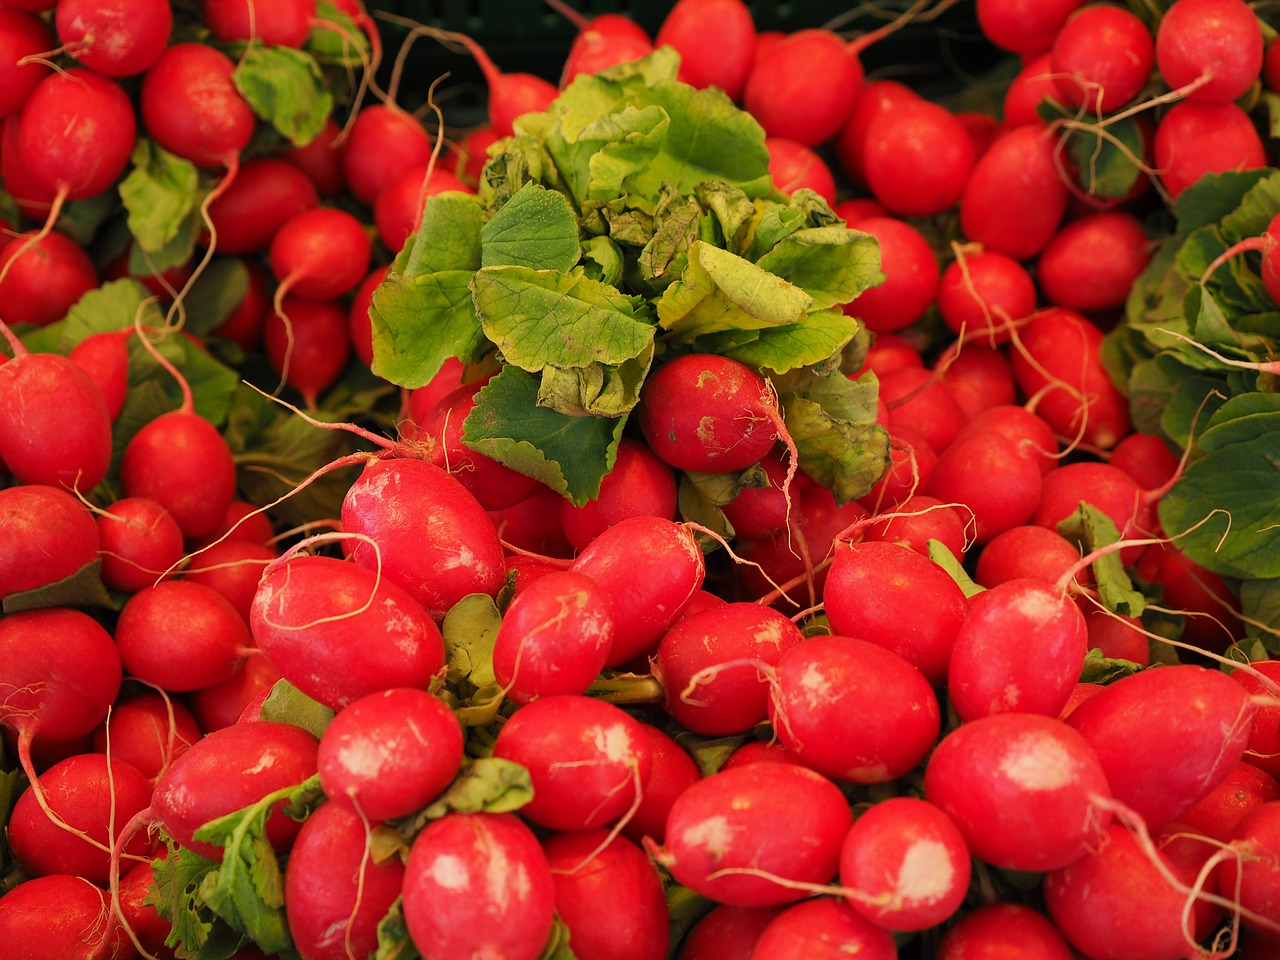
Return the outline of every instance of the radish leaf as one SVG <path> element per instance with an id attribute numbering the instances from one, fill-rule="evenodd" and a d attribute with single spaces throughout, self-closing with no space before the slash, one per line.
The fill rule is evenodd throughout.
<path id="1" fill-rule="evenodd" d="M 298 147 L 306 146 L 320 133 L 332 112 L 333 100 L 322 71 L 315 58 L 305 51 L 283 46 L 266 46 L 255 40 L 249 44 L 232 75 L 233 82 L 255 113 Z"/>

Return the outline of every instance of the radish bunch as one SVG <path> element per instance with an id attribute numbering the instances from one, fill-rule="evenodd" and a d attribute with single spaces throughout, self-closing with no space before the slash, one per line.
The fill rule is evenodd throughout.
<path id="1" fill-rule="evenodd" d="M 988 0 L 958 5 L 996 73 L 953 96 L 866 73 L 896 31 L 929 29 L 953 4 L 903 3 L 899 18 L 772 30 L 742 0 L 677 0 L 651 25 L 554 6 L 579 32 L 549 77 L 503 69 L 469 34 L 424 27 L 440 58 L 474 58 L 484 77 L 487 125 L 459 130 L 446 94 L 412 89 L 400 62 L 381 73 L 378 23 L 356 2 L 0 0 L 0 731 L 0 957 L 385 958 L 944 958 L 1003 955 L 1126 960 L 1269 956 L 1280 938 L 1276 629 L 1276 245 L 1280 184 L 1265 116 L 1280 92 L 1272 22 L 1240 0 L 1177 0 L 1161 12 L 1103 2 Z"/>

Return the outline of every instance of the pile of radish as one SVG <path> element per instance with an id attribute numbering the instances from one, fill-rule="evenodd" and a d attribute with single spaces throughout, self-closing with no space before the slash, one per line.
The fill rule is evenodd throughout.
<path id="1" fill-rule="evenodd" d="M 578 29 L 554 76 L 507 71 L 456 26 L 417 25 L 408 40 L 480 67 L 489 120 L 468 130 L 451 118 L 449 80 L 415 86 L 385 38 L 404 21 L 350 0 L 0 0 L 0 957 L 15 960 L 370 960 L 779 960 L 855 956 L 879 960 L 1255 960 L 1280 955 L 1280 167 L 1280 26 L 1243 1 L 916 0 L 779 33 L 742 0 L 676 0 L 653 33 L 626 16 L 547 5 Z M 941 88 L 863 66 L 868 50 L 961 11 L 994 69 Z"/>

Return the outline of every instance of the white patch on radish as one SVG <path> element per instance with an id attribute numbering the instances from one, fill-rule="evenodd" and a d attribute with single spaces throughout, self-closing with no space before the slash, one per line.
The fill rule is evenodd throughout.
<path id="1" fill-rule="evenodd" d="M 276 765 L 277 757 L 272 753 L 268 752 L 262 756 L 258 762 L 251 768 L 245 769 L 241 772 L 245 776 L 250 776 L 255 775 L 272 768 Z"/>
<path id="2" fill-rule="evenodd" d="M 428 874 L 433 882 L 443 889 L 456 891 L 468 889 L 471 884 L 470 870 L 467 862 L 460 857 L 450 854 L 440 854 L 432 862 Z"/>
<path id="3" fill-rule="evenodd" d="M 1064 745 L 1052 736 L 1042 736 L 1037 733 L 1028 733 L 1020 736 L 1008 747 L 999 765 L 999 772 L 1012 783 L 1028 791 L 1045 791 L 1058 790 L 1074 781 L 1076 772 L 1076 762 Z"/>
<path id="4" fill-rule="evenodd" d="M 735 830 L 729 819 L 722 815 L 715 815 L 688 827 L 681 833 L 681 844 L 696 849 L 701 849 L 717 861 L 723 858 L 733 845 Z"/>
<path id="5" fill-rule="evenodd" d="M 1017 709 L 1021 694 L 1020 689 L 1014 684 L 1007 684 L 1004 689 L 1001 697 L 993 706 L 997 708 L 1002 708 L 1006 712 L 1011 712 Z"/>
<path id="6" fill-rule="evenodd" d="M 377 776 L 384 753 L 382 745 L 375 745 L 364 738 L 352 743 L 342 743 L 337 752 L 336 759 L 343 769 L 355 776 L 365 779 L 373 779 Z"/>
<path id="7" fill-rule="evenodd" d="M 610 761 L 617 763 L 624 763 L 633 758 L 634 752 L 632 741 L 625 727 L 621 723 L 605 728 L 597 728 L 593 741 L 596 750 L 604 757 Z"/>
<path id="8" fill-rule="evenodd" d="M 810 663 L 806 667 L 804 672 L 799 681 L 799 687 L 804 692 L 808 705 L 812 707 L 831 702 L 834 698 L 834 689 L 830 681 L 816 664 Z"/>
<path id="9" fill-rule="evenodd" d="M 933 839 L 920 838 L 905 851 L 894 888 L 904 901 L 916 904 L 932 904 L 951 893 L 955 877 L 955 868 L 945 845 Z"/>
<path id="10" fill-rule="evenodd" d="M 518 901 L 528 900 L 531 890 L 531 881 L 524 863 L 511 861 L 507 855 L 507 850 L 500 844 L 485 844 L 487 856 L 485 878 L 485 896 L 490 903 L 498 905 L 504 912 L 513 896 Z"/>
<path id="11" fill-rule="evenodd" d="M 1011 612 L 1026 620 L 1039 624 L 1043 624 L 1060 616 L 1062 600 L 1049 590 L 1040 590 L 1020 591 L 1018 595 L 1010 598 L 1006 601 Z"/>
<path id="12" fill-rule="evenodd" d="M 776 649 L 781 650 L 783 637 L 782 623 L 775 621 L 770 621 L 761 625 L 755 633 L 754 638 L 761 647 L 767 644 L 771 645 Z"/>

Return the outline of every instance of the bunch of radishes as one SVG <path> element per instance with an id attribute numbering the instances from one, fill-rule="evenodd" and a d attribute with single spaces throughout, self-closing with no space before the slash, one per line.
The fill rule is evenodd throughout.
<path id="1" fill-rule="evenodd" d="M 1214 206 L 1202 176 L 1266 166 L 1271 150 L 1255 108 L 1278 87 L 1270 28 L 1241 0 L 1183 0 L 1139 16 L 1114 3 L 977 1 L 984 39 L 1023 58 L 999 79 L 1000 114 L 949 108 L 894 80 L 865 80 L 858 55 L 900 22 L 849 39 L 817 26 L 785 36 L 759 32 L 743 0 L 678 0 L 655 37 L 616 14 L 583 20 L 559 81 L 501 72 L 469 37 L 431 30 L 482 62 L 492 123 L 452 152 L 376 81 L 378 34 L 358 3 L 205 1 L 198 12 L 157 1 L 0 0 L 0 326 L 11 353 L 0 358 L 0 725 L 18 762 L 0 775 L 0 957 L 571 958 L 1009 957 L 1171 960 L 1280 951 L 1280 739 L 1274 615 L 1242 618 L 1236 590 L 1163 539 L 1157 506 L 1185 465 L 1161 438 L 1133 432 L 1129 398 L 1113 384 L 1102 345 L 1158 241 L 1167 204 Z M 402 247 L 436 242 L 418 229 L 427 197 L 514 175 L 483 167 L 486 147 L 523 132 L 575 77 L 632 62 L 667 44 L 679 51 L 682 82 L 721 89 L 760 123 L 774 180 L 807 215 L 874 236 L 884 281 L 842 306 L 863 333 L 794 378 L 848 377 L 840 403 L 876 408 L 891 454 L 853 499 L 824 487 L 821 457 L 802 467 L 790 435 L 810 410 L 777 401 L 781 376 L 671 340 L 655 358 L 597 495 L 581 505 L 467 442 L 477 395 L 506 361 L 478 347 L 411 391 L 380 381 L 370 307 Z M 249 465 L 284 473 L 292 504 L 341 477 L 335 509 L 290 530 Z M 722 215 L 764 235 L 786 214 L 756 208 Z M 236 376 L 306 406 L 280 412 Z"/>

